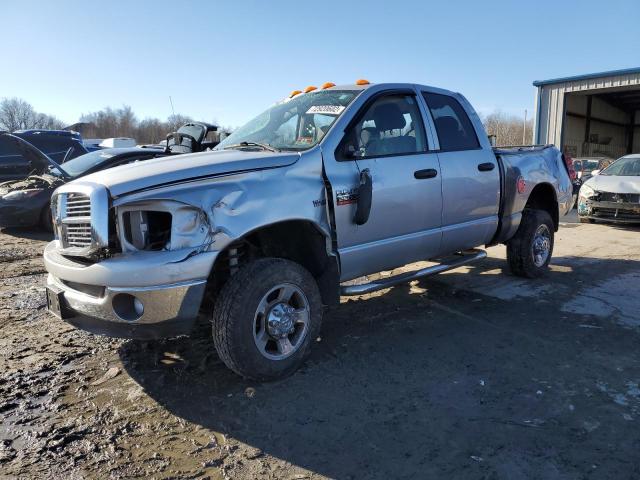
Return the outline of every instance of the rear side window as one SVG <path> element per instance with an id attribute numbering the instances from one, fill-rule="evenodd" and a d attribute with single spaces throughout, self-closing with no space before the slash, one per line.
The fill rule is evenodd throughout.
<path id="1" fill-rule="evenodd" d="M 458 101 L 451 96 L 432 93 L 422 92 L 433 118 L 439 141 L 441 150 L 447 151 L 466 150 L 479 148 L 479 143 L 474 129 L 466 113 Z"/>

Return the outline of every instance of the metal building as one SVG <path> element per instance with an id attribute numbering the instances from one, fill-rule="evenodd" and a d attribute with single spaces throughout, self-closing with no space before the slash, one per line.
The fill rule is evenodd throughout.
<path id="1" fill-rule="evenodd" d="M 607 156 L 615 159 L 626 154 L 640 152 L 640 67 L 635 68 L 539 81 L 532 83 L 537 89 L 534 140 L 538 144 L 553 144 L 573 157 L 598 156 Z"/>

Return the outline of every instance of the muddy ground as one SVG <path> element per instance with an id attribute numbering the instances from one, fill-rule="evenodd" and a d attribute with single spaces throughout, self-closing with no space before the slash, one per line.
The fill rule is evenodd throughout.
<path id="1" fill-rule="evenodd" d="M 551 273 L 544 279 L 526 282 L 505 272 L 504 247 L 491 248 L 484 263 L 357 299 L 343 299 L 342 307 L 328 313 L 310 361 L 302 370 L 283 382 L 260 384 L 244 381 L 227 370 L 217 358 L 205 328 L 193 338 L 151 343 L 106 339 L 78 331 L 46 314 L 44 295 L 44 271 L 40 257 L 47 237 L 20 229 L 0 232 L 0 475 L 9 478 L 188 478 L 291 479 L 314 478 L 624 479 L 640 478 L 640 229 L 570 224 L 560 228 Z"/>

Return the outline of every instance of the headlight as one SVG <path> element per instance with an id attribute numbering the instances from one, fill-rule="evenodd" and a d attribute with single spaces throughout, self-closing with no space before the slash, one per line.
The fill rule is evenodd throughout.
<path id="1" fill-rule="evenodd" d="M 587 184 L 583 184 L 579 192 L 579 197 L 585 198 L 590 198 L 594 196 L 596 191 Z"/>
<path id="2" fill-rule="evenodd" d="M 10 192 L 2 197 L 3 200 L 8 201 L 18 201 L 33 197 L 39 194 L 44 190 L 40 189 L 34 189 L 32 190 L 18 190 Z"/>
<path id="3" fill-rule="evenodd" d="M 119 238 L 123 251 L 156 250 L 176 250 L 184 248 L 194 248 L 208 245 L 210 236 L 210 226 L 206 215 L 201 209 L 175 201 L 167 201 L 158 200 L 119 206 L 117 211 Z"/>

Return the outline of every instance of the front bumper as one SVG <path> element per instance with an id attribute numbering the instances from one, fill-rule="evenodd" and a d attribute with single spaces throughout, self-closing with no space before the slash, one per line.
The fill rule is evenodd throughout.
<path id="1" fill-rule="evenodd" d="M 603 201 L 599 202 L 587 199 L 580 198 L 578 205 L 578 215 L 583 218 L 589 218 L 594 220 L 598 220 L 615 223 L 640 223 L 640 203 L 617 202 Z"/>
<path id="2" fill-rule="evenodd" d="M 165 338 L 189 333 L 195 323 L 204 295 L 207 279 L 218 252 L 205 252 L 190 256 L 184 252 L 143 252 L 104 260 L 97 263 L 87 264 L 59 255 L 54 241 L 45 248 L 44 260 L 48 273 L 47 286 L 57 293 L 65 314 L 63 319 L 72 325 L 91 332 L 114 337 L 146 339 Z M 136 310 L 133 306 L 134 298 L 140 308 Z"/>

